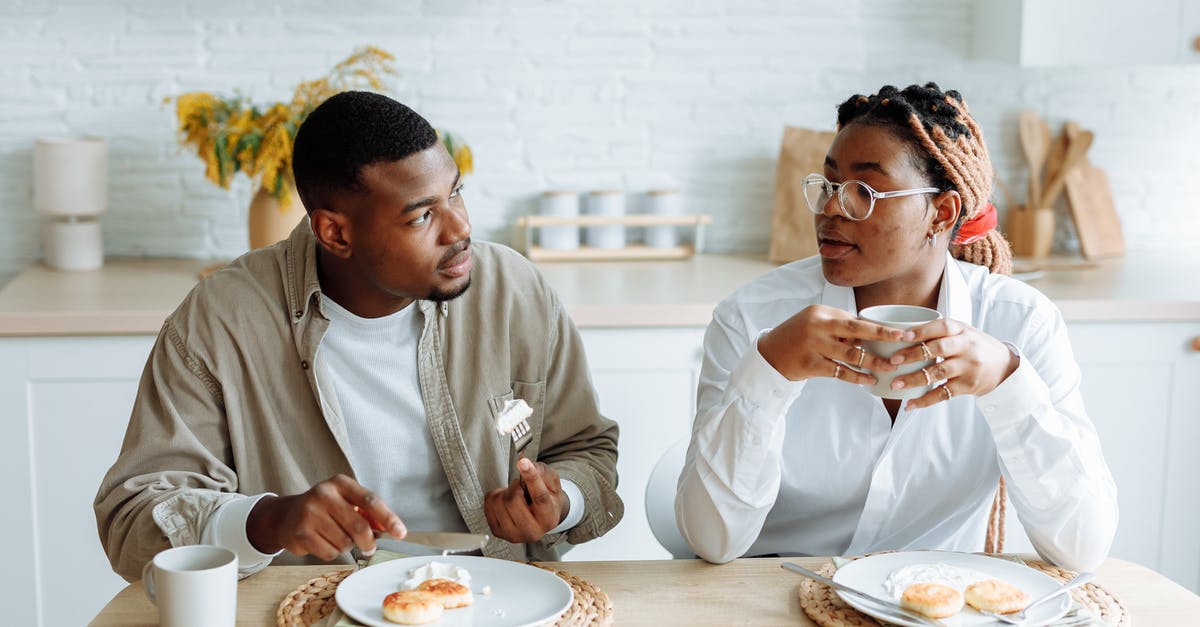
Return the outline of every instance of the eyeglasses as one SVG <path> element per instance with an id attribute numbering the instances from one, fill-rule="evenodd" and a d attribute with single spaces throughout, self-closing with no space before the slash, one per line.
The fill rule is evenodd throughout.
<path id="1" fill-rule="evenodd" d="M 870 217 L 875 206 L 875 200 L 929 193 L 938 193 L 940 189 L 932 187 L 917 188 L 885 192 L 878 192 L 862 181 L 850 180 L 839 183 L 832 183 L 822 175 L 814 173 L 803 178 L 804 195 L 809 208 L 815 214 L 821 214 L 836 190 L 840 212 L 847 218 L 853 221 L 863 221 Z"/>

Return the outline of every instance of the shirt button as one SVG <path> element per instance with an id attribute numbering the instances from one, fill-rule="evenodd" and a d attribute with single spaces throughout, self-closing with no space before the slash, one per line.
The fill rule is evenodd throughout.
<path id="1" fill-rule="evenodd" d="M 994 404 L 990 404 L 986 405 L 985 410 L 989 413 L 993 413 L 997 410 L 997 406 Z"/>
<path id="2" fill-rule="evenodd" d="M 773 396 L 777 398 L 783 397 L 783 391 L 779 389 L 773 389 L 771 392 L 772 396 Z"/>
<path id="3" fill-rule="evenodd" d="M 302 360 L 301 364 L 302 368 L 303 369 L 307 370 L 309 368 L 309 364 L 307 360 Z"/>

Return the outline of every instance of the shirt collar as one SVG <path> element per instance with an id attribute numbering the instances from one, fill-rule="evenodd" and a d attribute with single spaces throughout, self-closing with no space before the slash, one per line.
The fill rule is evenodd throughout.
<path id="1" fill-rule="evenodd" d="M 937 309 L 943 316 L 970 324 L 973 320 L 973 305 L 966 282 L 958 263 L 951 255 L 947 252 L 945 267 L 939 291 Z M 857 314 L 857 309 L 853 288 L 835 285 L 825 281 L 821 299 L 822 304 Z"/>
<path id="2" fill-rule="evenodd" d="M 285 252 L 288 288 L 287 300 L 289 315 L 293 322 L 297 323 L 308 315 L 310 307 L 319 307 L 321 290 L 317 262 L 318 254 L 317 250 L 318 244 L 310 228 L 308 219 L 304 218 L 293 230 L 287 239 Z M 427 300 L 420 300 L 416 303 L 421 312 L 426 315 L 436 309 L 444 317 L 448 316 L 449 303 L 445 302 L 437 303 Z"/>
<path id="3" fill-rule="evenodd" d="M 295 324 L 306 318 L 311 306 L 319 307 L 320 287 L 317 268 L 317 241 L 311 230 L 308 218 L 303 218 L 293 230 L 287 240 L 284 249 L 287 286 L 287 302 L 289 316 Z"/>

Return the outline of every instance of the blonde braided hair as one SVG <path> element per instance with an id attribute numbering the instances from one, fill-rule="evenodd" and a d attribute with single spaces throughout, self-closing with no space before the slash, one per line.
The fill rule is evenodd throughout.
<path id="1" fill-rule="evenodd" d="M 889 127 L 900 132 L 902 137 L 913 142 L 925 159 L 923 165 L 933 184 L 943 190 L 956 190 L 962 199 L 962 210 L 951 235 L 951 242 L 962 223 L 978 216 L 989 208 L 992 187 L 992 168 L 981 129 L 970 113 L 960 94 L 953 90 L 942 92 L 934 82 L 923 86 L 911 85 L 902 90 L 887 85 L 873 96 L 855 95 L 838 107 L 838 130 L 850 123 L 862 123 Z M 951 244 L 950 251 L 955 258 L 987 267 L 993 273 L 1012 274 L 1011 247 L 998 229 L 992 229 L 981 239 L 966 245 Z"/>

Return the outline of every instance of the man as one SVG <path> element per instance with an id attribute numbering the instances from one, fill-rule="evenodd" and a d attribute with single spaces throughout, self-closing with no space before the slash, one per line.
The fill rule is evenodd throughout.
<path id="1" fill-rule="evenodd" d="M 552 290 L 530 264 L 512 250 L 471 240 L 459 171 L 428 122 L 409 108 L 380 94 L 348 92 L 332 97 L 312 112 L 297 134 L 293 153 L 295 181 L 309 217 L 278 245 L 250 252 L 200 283 L 165 322 L 144 372 L 121 454 L 101 484 L 94 506 L 101 538 L 115 571 L 132 581 L 156 552 L 173 545 L 212 542 L 235 550 L 243 577 L 264 567 L 284 551 L 279 562 L 348 560 L 347 550 L 375 551 L 370 520 L 399 538 L 410 528 L 492 534 L 483 554 L 508 559 L 556 559 L 562 543 L 577 544 L 600 536 L 618 522 L 624 509 L 615 492 L 618 426 L 598 413 L 579 336 Z M 533 439 L 518 463 L 511 439 L 496 429 L 496 417 L 509 399 L 524 399 L 532 408 Z"/>

